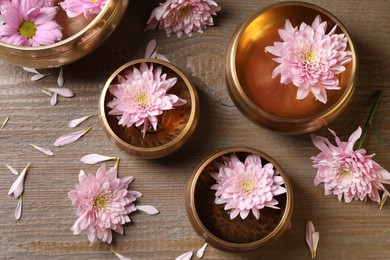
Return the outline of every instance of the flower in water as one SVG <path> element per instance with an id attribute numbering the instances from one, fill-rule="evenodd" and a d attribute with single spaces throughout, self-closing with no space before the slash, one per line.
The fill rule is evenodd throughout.
<path id="1" fill-rule="evenodd" d="M 284 28 L 279 30 L 279 34 L 283 42 L 275 42 L 273 46 L 267 46 L 264 50 L 278 57 L 273 60 L 280 64 L 272 71 L 272 78 L 281 76 L 280 83 L 285 84 L 293 83 L 298 88 L 297 95 L 297 99 L 301 100 L 307 97 L 310 92 L 314 95 L 316 99 L 324 103 L 327 103 L 327 98 L 326 89 L 340 89 L 339 80 L 336 75 L 341 73 L 346 69 L 344 65 L 348 63 L 352 60 L 352 52 L 347 50 L 347 39 L 344 34 L 335 34 L 336 26 L 326 35 L 327 21 L 322 22 L 319 14 L 313 22 L 311 26 L 303 23 L 298 28 L 294 28 L 289 20 L 286 20 Z"/>
<path id="2" fill-rule="evenodd" d="M 27 0 L 12 0 L 11 4 L 5 4 L 1 5 L 1 12 L 4 22 L 5 23 L 0 25 L 0 40 L 10 44 L 22 46 L 38 46 L 51 44 L 61 40 L 63 36 L 61 31 L 62 29 L 58 23 L 53 20 L 57 13 L 57 7 L 48 5 L 53 1 Z"/>
<path id="3" fill-rule="evenodd" d="M 216 15 L 217 12 L 221 10 L 221 8 L 215 1 L 209 0 L 168 0 L 164 3 L 161 3 L 159 7 L 155 8 L 152 12 L 148 22 L 148 29 L 154 29 L 158 26 L 160 30 L 164 29 L 169 37 L 174 32 L 179 38 L 183 32 L 189 36 L 191 36 L 193 31 L 202 33 L 207 27 L 213 25 L 213 19 L 212 15 Z"/>
<path id="4" fill-rule="evenodd" d="M 344 202 L 349 203 L 354 199 L 357 200 L 366 201 L 367 196 L 372 200 L 380 203 L 381 198 L 378 191 L 383 190 L 387 192 L 382 183 L 390 181 L 390 173 L 372 160 L 373 155 L 366 155 L 365 149 L 353 150 L 355 143 L 361 135 L 362 131 L 360 127 L 349 137 L 348 142 L 341 142 L 333 130 L 328 130 L 335 136 L 336 146 L 331 144 L 327 138 L 312 135 L 313 144 L 321 151 L 317 156 L 311 158 L 313 161 L 313 167 L 318 169 L 317 174 L 314 181 L 315 185 L 324 184 L 325 195 L 335 194 L 341 202 L 344 197 Z"/>
<path id="5" fill-rule="evenodd" d="M 108 1 L 109 0 L 65 0 L 61 2 L 60 1 L 60 6 L 64 9 L 68 17 L 71 18 L 78 16 L 83 13 L 86 19 L 87 18 L 89 13 L 90 14 L 98 14 L 104 7 Z"/>
<path id="6" fill-rule="evenodd" d="M 112 229 L 118 233 L 123 234 L 123 229 L 122 225 L 131 221 L 128 215 L 132 212 L 137 210 L 134 203 L 142 194 L 136 191 L 128 190 L 128 186 L 133 180 L 133 176 L 128 176 L 121 179 L 117 178 L 117 167 L 113 167 L 107 170 L 103 164 L 97 171 L 96 176 L 91 174 L 86 175 L 81 169 L 79 176 L 80 185 L 77 185 L 75 190 L 70 191 L 67 196 L 72 200 L 72 204 L 77 210 L 77 214 L 79 217 L 71 229 L 75 235 L 80 233 L 85 229 L 89 240 L 92 244 L 99 239 L 105 242 L 111 243 L 112 239 Z"/>
<path id="7" fill-rule="evenodd" d="M 156 131 L 158 122 L 158 116 L 162 114 L 165 110 L 169 110 L 186 103 L 186 101 L 173 94 L 166 94 L 176 84 L 177 78 L 172 78 L 166 79 L 167 75 L 162 73 L 162 68 L 158 67 L 154 68 L 152 63 L 149 67 L 146 63 L 141 63 L 139 70 L 135 67 L 126 71 L 124 75 L 118 75 L 119 84 L 110 85 L 109 90 L 116 97 L 106 105 L 112 109 L 108 114 L 119 116 L 119 120 L 118 124 L 129 127 L 134 124 L 137 127 L 143 125 L 143 137 L 151 125 Z"/>
<path id="8" fill-rule="evenodd" d="M 212 177 L 218 182 L 210 188 L 216 190 L 215 197 L 216 195 L 215 204 L 226 204 L 224 210 L 230 210 L 230 218 L 233 219 L 239 214 L 242 219 L 246 219 L 251 210 L 256 219 L 259 219 L 261 208 L 268 207 L 278 209 L 276 206 L 279 202 L 273 197 L 286 192 L 285 188 L 281 186 L 284 182 L 283 179 L 274 168 L 273 164 L 267 163 L 263 167 L 259 156 L 252 154 L 247 156 L 243 164 L 236 155 L 232 154 L 229 158 L 224 158 L 224 163 L 215 163 L 219 169 L 219 173 L 212 173 Z"/>

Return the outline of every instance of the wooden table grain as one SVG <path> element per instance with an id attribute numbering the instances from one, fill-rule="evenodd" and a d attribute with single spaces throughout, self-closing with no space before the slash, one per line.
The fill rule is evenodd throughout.
<path id="1" fill-rule="evenodd" d="M 309 158 L 319 152 L 311 143 L 309 134 L 298 136 L 283 136 L 257 126 L 246 119 L 234 106 L 227 92 L 224 80 L 224 55 L 230 37 L 238 25 L 255 10 L 279 1 L 259 0 L 220 0 L 222 10 L 215 19 L 215 26 L 191 37 L 166 37 L 164 32 L 144 32 L 145 24 L 152 9 L 158 1 L 132 0 L 122 23 L 108 40 L 90 55 L 64 68 L 65 86 L 75 92 L 76 96 L 70 99 L 60 98 L 56 106 L 50 107 L 49 97 L 41 92 L 39 88 L 56 86 L 57 69 L 46 70 L 52 74 L 37 82 L 30 82 L 31 74 L 15 66 L 0 61 L 0 121 L 10 116 L 5 128 L 0 130 L 0 259 L 116 259 L 110 248 L 133 259 L 173 259 L 186 251 L 197 250 L 204 243 L 193 230 L 187 218 L 184 202 L 185 189 L 191 173 L 205 157 L 224 147 L 247 146 L 262 150 L 278 161 L 291 180 L 295 194 L 291 229 L 281 237 L 279 241 L 251 255 L 239 256 L 228 254 L 209 247 L 205 254 L 204 259 L 310 259 L 310 254 L 304 239 L 304 225 L 311 219 L 320 233 L 318 259 L 390 259 L 390 203 L 381 212 L 376 202 L 341 204 L 335 196 L 325 196 L 322 186 L 316 187 L 313 183 L 316 172 Z M 165 158 L 154 160 L 144 160 L 132 157 L 118 150 L 106 137 L 98 121 L 97 106 L 100 92 L 109 75 L 123 64 L 131 60 L 142 57 L 146 44 L 150 39 L 157 39 L 162 52 L 191 79 L 199 93 L 201 106 L 200 121 L 195 134 L 179 151 Z M 381 143 L 377 141 L 370 131 L 364 145 L 369 154 L 376 153 L 374 159 L 389 171 L 390 137 L 390 0 L 365 1 L 359 0 L 308 1 L 331 11 L 348 29 L 357 45 L 360 67 L 356 91 L 346 111 L 327 127 L 335 130 L 344 141 L 359 126 L 363 125 L 371 107 L 375 91 L 382 88 L 384 95 L 374 121 L 374 127 L 381 137 Z M 144 193 L 139 203 L 154 205 L 160 210 L 160 215 L 152 216 L 137 212 L 130 215 L 132 222 L 125 225 L 125 235 L 114 234 L 112 245 L 99 242 L 90 246 L 85 234 L 74 236 L 70 229 L 77 218 L 67 194 L 77 183 L 79 170 L 95 173 L 99 165 L 84 165 L 79 159 L 90 152 L 120 157 L 119 176 L 133 175 L 135 179 L 130 188 Z M 5 167 L 6 162 L 21 171 L 28 162 L 32 165 L 26 177 L 22 217 L 18 221 L 13 217 L 17 201 L 6 193 L 15 178 Z M 92 131 L 74 144 L 58 148 L 53 146 L 54 139 L 71 131 L 66 124 L 71 120 L 91 113 L 96 115 L 76 129 L 83 129 L 92 125 Z M 30 147 L 30 142 L 52 149 L 55 155 L 49 158 Z M 332 137 L 325 127 L 315 134 Z M 115 162 L 107 162 L 108 167 Z"/>

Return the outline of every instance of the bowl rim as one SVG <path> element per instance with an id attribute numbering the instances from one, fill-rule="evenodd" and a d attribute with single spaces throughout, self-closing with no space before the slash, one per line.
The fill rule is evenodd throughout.
<path id="1" fill-rule="evenodd" d="M 345 103 L 348 103 L 354 91 L 357 79 L 358 65 L 359 62 L 356 49 L 354 42 L 345 26 L 331 13 L 325 9 L 317 5 L 311 3 L 299 1 L 287 1 L 268 5 L 258 10 L 247 18 L 237 27 L 230 40 L 226 55 L 226 62 L 225 76 L 229 92 L 237 91 L 246 107 L 241 109 L 248 110 L 260 115 L 265 118 L 273 121 L 277 121 L 287 123 L 304 123 L 319 118 L 323 118 L 334 113 L 341 107 L 341 108 L 345 107 Z M 305 7 L 317 11 L 320 15 L 324 15 L 335 23 L 342 31 L 347 38 L 348 44 L 352 53 L 352 62 L 351 76 L 349 79 L 346 88 L 341 96 L 334 104 L 318 114 L 306 117 L 298 118 L 292 118 L 277 116 L 266 111 L 255 105 L 242 88 L 236 72 L 236 56 L 238 45 L 242 36 L 246 29 L 256 18 L 270 10 L 275 8 L 286 7 Z M 232 101 L 238 102 L 235 96 Z"/>
<path id="2" fill-rule="evenodd" d="M 98 23 L 100 22 L 101 17 L 102 17 L 107 13 L 111 3 L 114 0 L 107 0 L 107 1 L 103 9 L 95 16 L 93 20 L 89 22 L 86 26 L 76 33 L 68 37 L 57 42 L 55 42 L 51 44 L 38 46 L 22 46 L 10 44 L 2 41 L 0 41 L 0 46 L 20 51 L 40 51 L 54 48 L 59 47 L 75 40 L 76 39 L 81 37 L 88 31 Z M 62 8 L 59 6 L 58 4 L 58 8 Z M 73 18 L 68 18 L 71 19 Z"/>
<path id="3" fill-rule="evenodd" d="M 106 82 L 101 92 L 99 100 L 99 113 L 103 126 L 108 133 L 108 135 L 127 149 L 133 150 L 143 154 L 146 153 L 154 153 L 169 150 L 169 148 L 179 145 L 181 141 L 186 140 L 195 128 L 197 124 L 199 115 L 199 98 L 196 89 L 183 72 L 171 63 L 159 59 L 149 58 L 141 58 L 126 63 L 114 71 Z M 111 83 L 121 72 L 130 67 L 142 63 L 142 62 L 155 64 L 166 67 L 172 71 L 183 80 L 190 94 L 191 100 L 191 112 L 187 123 L 183 130 L 172 140 L 160 146 L 152 147 L 142 147 L 131 145 L 123 140 L 113 131 L 108 122 L 105 112 L 106 107 L 105 104 L 105 98 Z"/>
<path id="4" fill-rule="evenodd" d="M 234 146 L 236 147 L 225 148 L 213 153 L 205 158 L 197 167 L 194 171 L 188 183 L 186 193 L 186 208 L 189 219 L 194 229 L 206 242 L 215 247 L 222 250 L 233 253 L 242 253 L 255 250 L 265 243 L 280 236 L 290 223 L 293 210 L 293 191 L 292 186 L 286 174 L 277 162 L 267 154 L 259 150 L 245 146 Z M 272 164 L 283 178 L 286 191 L 286 207 L 278 224 L 269 234 L 259 240 L 247 243 L 235 243 L 226 241 L 216 236 L 205 227 L 199 217 L 195 208 L 195 200 L 194 196 L 197 182 L 204 169 L 216 159 L 228 154 L 232 154 L 233 153 L 243 153 L 254 154 L 259 156 Z M 196 226 L 201 229 L 201 232 L 195 227 Z"/>

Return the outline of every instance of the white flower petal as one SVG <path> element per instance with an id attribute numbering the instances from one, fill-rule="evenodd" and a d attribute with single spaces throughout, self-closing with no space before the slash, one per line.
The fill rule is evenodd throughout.
<path id="1" fill-rule="evenodd" d="M 4 165 L 15 175 L 19 175 L 18 171 L 11 166 L 7 164 Z"/>
<path id="2" fill-rule="evenodd" d="M 1 126 L 1 129 L 3 129 L 7 123 L 10 117 L 8 115 L 3 122 Z"/>
<path id="3" fill-rule="evenodd" d="M 75 119 L 70 121 L 68 125 L 71 128 L 73 128 L 77 126 L 86 120 L 94 116 L 95 115 L 91 114 L 80 118 Z"/>
<path id="4" fill-rule="evenodd" d="M 24 196 L 20 196 L 18 200 L 18 201 L 15 211 L 15 218 L 16 220 L 20 219 L 22 211 L 23 198 L 22 197 Z"/>
<path id="5" fill-rule="evenodd" d="M 319 241 L 319 232 L 314 232 L 312 235 L 313 247 L 311 251 L 312 255 L 312 258 L 315 258 L 316 256 L 318 243 Z"/>
<path id="6" fill-rule="evenodd" d="M 194 252 L 191 251 L 187 252 L 181 255 L 174 259 L 177 260 L 190 260 L 192 257 L 193 253 Z"/>
<path id="7" fill-rule="evenodd" d="M 42 92 L 51 97 L 52 95 L 52 93 L 44 89 L 41 89 Z"/>
<path id="8" fill-rule="evenodd" d="M 196 255 L 198 258 L 202 258 L 204 255 L 206 249 L 208 245 L 206 242 L 197 252 Z"/>
<path id="9" fill-rule="evenodd" d="M 40 74 L 40 72 L 39 72 L 34 68 L 23 67 L 23 71 L 24 69 L 25 71 L 37 74 Z"/>
<path id="10" fill-rule="evenodd" d="M 86 164 L 94 164 L 99 163 L 105 161 L 117 159 L 116 157 L 104 156 L 105 155 L 95 154 L 89 154 L 84 156 L 79 160 L 82 162 Z"/>
<path id="11" fill-rule="evenodd" d="M 60 70 L 59 75 L 57 81 L 58 86 L 61 87 L 64 85 L 64 80 L 63 71 L 63 67 L 61 67 Z"/>
<path id="12" fill-rule="evenodd" d="M 29 163 L 23 170 L 15 181 L 12 185 L 8 193 L 8 195 L 11 195 L 13 193 L 15 198 L 17 198 L 23 193 L 24 187 L 24 180 L 28 169 L 30 165 Z"/>
<path id="13" fill-rule="evenodd" d="M 63 146 L 69 144 L 70 144 L 76 141 L 88 132 L 90 131 L 91 127 L 90 127 L 85 130 L 83 130 L 75 132 L 58 137 L 54 143 L 54 146 Z"/>
<path id="14" fill-rule="evenodd" d="M 44 74 L 36 74 L 31 77 L 31 81 L 39 81 L 37 80 L 41 79 L 47 75 Z"/>
<path id="15" fill-rule="evenodd" d="M 50 150 L 49 149 L 40 147 L 34 144 L 30 144 L 32 147 L 45 154 L 51 156 L 53 155 L 53 152 Z"/>
<path id="16" fill-rule="evenodd" d="M 74 96 L 74 94 L 70 89 L 64 88 L 52 87 L 54 88 L 47 88 L 47 90 L 51 91 L 58 94 L 59 95 L 65 97 L 69 97 L 69 98 Z"/>
<path id="17" fill-rule="evenodd" d="M 136 207 L 137 209 L 146 213 L 150 215 L 154 215 L 159 213 L 158 209 L 153 206 L 149 205 L 137 205 Z"/>
<path id="18" fill-rule="evenodd" d="M 116 255 L 118 259 L 123 260 L 131 260 L 131 259 L 120 254 L 113 250 L 110 251 L 112 252 Z"/>
<path id="19" fill-rule="evenodd" d="M 57 100 L 58 94 L 57 93 L 53 93 L 53 96 L 52 94 L 50 102 L 51 106 L 55 106 L 57 104 Z"/>

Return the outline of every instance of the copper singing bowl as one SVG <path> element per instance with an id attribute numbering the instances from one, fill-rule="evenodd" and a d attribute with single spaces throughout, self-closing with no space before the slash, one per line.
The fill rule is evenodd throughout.
<path id="1" fill-rule="evenodd" d="M 74 18 L 68 18 L 65 12 L 60 8 L 55 19 L 63 28 L 63 40 L 46 46 L 27 47 L 12 45 L 0 41 L 0 59 L 12 64 L 25 67 L 40 68 L 44 68 L 59 67 L 73 62 L 81 58 L 90 53 L 94 50 L 112 33 L 119 23 L 126 10 L 128 4 L 128 0 L 109 0 L 98 15 L 89 15 L 88 20 L 82 14 Z"/>
<path id="2" fill-rule="evenodd" d="M 277 240 L 290 226 L 290 221 L 293 210 L 293 192 L 292 187 L 286 175 L 279 165 L 270 157 L 266 154 L 258 150 L 246 147 L 235 147 L 220 151 L 208 157 L 196 168 L 191 177 L 187 186 L 185 199 L 187 214 L 191 224 L 198 235 L 210 245 L 220 250 L 232 253 L 247 253 L 259 249 Z M 244 220 L 238 217 L 231 220 L 227 211 L 224 210 L 224 205 L 219 205 L 215 204 L 215 190 L 211 190 L 210 187 L 215 184 L 215 180 L 210 174 L 218 171 L 213 161 L 221 161 L 223 156 L 229 156 L 234 153 L 242 162 L 247 155 L 252 154 L 260 156 L 263 164 L 272 163 L 275 169 L 279 172 L 283 179 L 286 193 L 274 197 L 278 200 L 280 209 L 271 209 L 266 207 L 260 210 L 260 218 L 257 220 L 251 212 Z"/>
<path id="3" fill-rule="evenodd" d="M 345 109 L 351 98 L 356 85 L 358 59 L 353 41 L 343 24 L 329 12 L 315 5 L 302 2 L 282 2 L 261 9 L 244 21 L 233 34 L 227 50 L 225 76 L 229 93 L 237 108 L 249 119 L 259 125 L 284 134 L 301 134 L 315 131 L 335 119 Z M 293 26 L 299 26 L 302 22 L 311 25 L 317 15 L 321 15 L 322 21 L 327 21 L 327 32 L 337 24 L 336 33 L 346 35 L 348 42 L 347 47 L 352 53 L 352 61 L 345 66 L 346 70 L 338 75 L 340 90 L 327 90 L 328 100 L 326 104 L 319 102 L 311 93 L 303 100 L 296 99 L 297 87 L 291 83 L 287 85 L 280 83 L 280 75 L 272 80 L 272 71 L 279 64 L 272 60 L 275 56 L 265 52 L 265 47 L 272 46 L 274 42 L 281 41 L 277 29 L 283 29 L 286 19 L 290 20 Z"/>
<path id="4" fill-rule="evenodd" d="M 199 113 L 199 99 L 195 88 L 184 74 L 176 67 L 170 63 L 156 59 L 138 59 L 130 62 L 122 66 L 113 73 L 106 83 L 102 91 L 99 102 L 99 114 L 101 124 L 106 134 L 113 143 L 120 149 L 131 155 L 147 159 L 160 158 L 168 155 L 174 152 L 184 145 L 184 143 L 188 140 L 195 130 L 198 121 Z M 118 118 L 113 115 L 109 115 L 110 108 L 106 104 L 115 98 L 109 91 L 109 85 L 117 83 L 117 76 L 125 71 L 135 66 L 139 69 L 140 64 L 144 62 L 149 65 L 153 64 L 155 69 L 158 66 L 162 67 L 162 74 L 166 73 L 168 78 L 177 77 L 177 82 L 167 93 L 174 94 L 188 102 L 184 105 L 178 106 L 171 110 L 166 110 L 159 118 L 159 122 L 157 127 L 157 131 L 152 130 L 147 132 L 144 138 L 141 132 L 141 127 L 135 127 L 134 125 L 130 127 L 123 126 L 118 124 Z"/>

